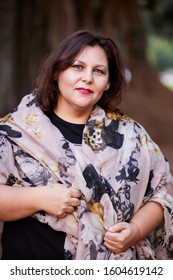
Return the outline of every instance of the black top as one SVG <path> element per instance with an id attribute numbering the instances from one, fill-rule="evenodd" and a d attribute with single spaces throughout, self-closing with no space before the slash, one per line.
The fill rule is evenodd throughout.
<path id="1" fill-rule="evenodd" d="M 2 260 L 19 260 L 21 259 L 26 260 L 64 260 L 64 243 L 66 235 L 64 232 L 58 232 L 54 230 L 49 226 L 40 222 L 32 217 L 28 217 L 17 221 L 7 222 L 4 223 L 4 227 L 2 235 Z M 71 142 L 77 144 L 81 144 L 82 138 L 82 133 L 84 128 L 84 124 L 75 124 L 67 122 L 58 117 L 55 113 L 48 113 L 47 115 L 50 119 L 53 124 L 58 128 L 66 139 Z"/>
<path id="2" fill-rule="evenodd" d="M 76 124 L 65 121 L 59 117 L 53 112 L 49 113 L 47 115 L 50 119 L 53 124 L 59 129 L 65 138 L 67 140 L 72 143 L 79 144 L 81 144 L 82 140 L 82 136 L 83 130 L 85 125 L 83 124 Z"/>

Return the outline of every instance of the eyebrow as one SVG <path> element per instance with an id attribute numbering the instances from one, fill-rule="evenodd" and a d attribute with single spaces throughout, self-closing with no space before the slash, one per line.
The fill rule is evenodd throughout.
<path id="1" fill-rule="evenodd" d="M 107 69 L 108 69 L 108 66 L 103 64 L 96 64 L 95 67 L 103 67 Z M 85 62 L 77 59 L 76 61 L 75 59 L 73 63 L 78 62 L 78 63 L 87 64 Z"/>

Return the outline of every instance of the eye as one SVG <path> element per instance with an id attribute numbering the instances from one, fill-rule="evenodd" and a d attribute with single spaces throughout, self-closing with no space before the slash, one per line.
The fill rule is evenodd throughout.
<path id="1" fill-rule="evenodd" d="M 95 69 L 95 72 L 99 74 L 105 74 L 105 72 L 103 70 L 99 69 Z"/>
<path id="2" fill-rule="evenodd" d="M 72 67 L 78 70 L 84 69 L 83 68 L 83 66 L 79 64 L 73 64 Z"/>

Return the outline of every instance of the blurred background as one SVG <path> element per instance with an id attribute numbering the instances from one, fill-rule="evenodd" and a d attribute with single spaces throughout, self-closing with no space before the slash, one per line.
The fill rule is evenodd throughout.
<path id="1" fill-rule="evenodd" d="M 74 31 L 85 28 L 98 31 L 111 37 L 118 45 L 120 50 L 128 81 L 128 90 L 121 105 L 122 110 L 127 114 L 142 124 L 150 134 L 154 141 L 158 143 L 160 147 L 169 161 L 173 171 L 173 0 L 167 0 L 62 0 L 0 0 L 0 117 L 2 117 L 15 107 L 23 96 L 31 91 L 34 87 L 35 80 L 39 71 L 39 66 L 47 54 L 67 35 Z"/>

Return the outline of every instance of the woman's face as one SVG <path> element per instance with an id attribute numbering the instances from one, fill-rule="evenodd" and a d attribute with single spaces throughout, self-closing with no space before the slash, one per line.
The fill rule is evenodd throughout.
<path id="1" fill-rule="evenodd" d="M 103 49 L 99 46 L 87 46 L 78 54 L 73 63 L 70 67 L 63 71 L 57 76 L 57 80 L 60 93 L 58 99 L 58 104 L 56 112 L 58 113 L 59 111 L 70 114 L 72 112 L 80 114 L 84 113 L 89 115 L 93 108 L 93 107 L 101 97 L 104 91 L 109 88 L 109 76 L 108 63 L 106 55 Z M 61 113 L 61 117 L 63 117 Z"/>

